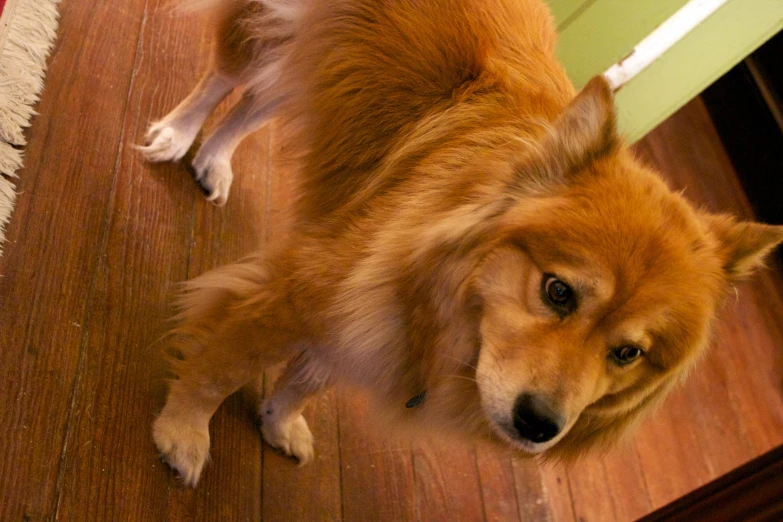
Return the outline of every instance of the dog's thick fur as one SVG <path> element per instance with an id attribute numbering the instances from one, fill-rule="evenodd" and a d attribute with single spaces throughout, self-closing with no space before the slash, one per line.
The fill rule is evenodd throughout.
<path id="1" fill-rule="evenodd" d="M 207 138 L 193 161 L 197 179 L 210 199 L 224 204 L 231 182 L 230 155 L 243 136 L 274 116 L 279 119 L 288 152 L 300 163 L 303 178 L 295 228 L 283 247 L 218 269 L 187 283 L 170 347 L 180 352 L 167 403 L 153 427 L 157 447 L 188 484 L 196 485 L 209 451 L 208 419 L 225 398 L 273 364 L 290 360 L 274 394 L 259 408 L 264 439 L 304 463 L 312 457 L 312 437 L 301 413 L 308 398 L 336 381 L 367 389 L 380 410 L 397 425 L 417 425 L 496 440 L 527 455 L 545 452 L 569 458 L 589 448 L 614 441 L 652 408 L 696 361 L 708 342 L 710 324 L 732 284 L 748 275 L 783 238 L 783 228 L 736 221 L 696 210 L 632 157 L 615 133 L 612 94 L 603 78 L 593 79 L 578 96 L 554 55 L 555 34 L 549 12 L 538 0 L 238 0 L 217 6 L 214 57 L 205 78 L 177 109 L 150 128 L 143 153 L 154 161 L 181 159 L 210 111 L 234 87 L 247 84 L 241 101 Z M 524 433 L 530 417 L 553 429 L 548 435 Z"/>

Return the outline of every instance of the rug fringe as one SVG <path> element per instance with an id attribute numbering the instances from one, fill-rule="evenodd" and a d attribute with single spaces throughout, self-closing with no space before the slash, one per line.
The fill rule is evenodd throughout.
<path id="1" fill-rule="evenodd" d="M 16 177 L 15 172 L 22 164 L 22 154 L 20 147 L 25 146 L 24 129 L 29 126 L 32 116 L 36 114 L 32 107 L 37 102 L 43 87 L 47 59 L 53 48 L 58 24 L 57 0 L 17 0 L 4 46 L 0 53 L 0 175 L 0 241 L 0 256 L 5 241 L 4 228 L 10 217 L 16 195 L 11 178 Z"/>

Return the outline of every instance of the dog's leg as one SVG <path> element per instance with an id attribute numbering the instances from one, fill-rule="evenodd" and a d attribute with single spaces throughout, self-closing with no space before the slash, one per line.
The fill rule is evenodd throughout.
<path id="1" fill-rule="evenodd" d="M 260 101 L 259 97 L 246 93 L 211 133 L 201 146 L 193 161 L 194 175 L 196 180 L 209 200 L 221 207 L 227 200 L 233 177 L 231 166 L 231 159 L 236 148 L 244 138 L 264 124 L 272 115 L 280 100 Z"/>
<path id="2" fill-rule="evenodd" d="M 278 274 L 274 277 L 265 261 L 254 259 L 249 261 L 219 268 L 189 282 L 181 301 L 182 311 L 178 317 L 180 324 L 171 334 L 169 346 L 176 355 L 171 365 L 178 378 L 172 381 L 165 406 L 153 425 L 153 438 L 165 461 L 176 470 L 185 484 L 193 486 L 197 483 L 208 456 L 210 439 L 208 425 L 213 413 L 226 398 L 263 371 L 267 367 L 292 357 L 303 333 L 286 291 L 285 278 Z"/>
<path id="3" fill-rule="evenodd" d="M 285 46 L 293 37 L 294 26 L 285 2 L 268 4 L 257 0 L 238 0 L 231 2 L 221 2 L 216 6 L 214 22 L 215 33 L 209 70 L 189 96 L 167 116 L 150 126 L 145 139 L 145 146 L 139 148 L 148 160 L 157 162 L 181 159 L 191 146 L 204 121 L 222 99 L 235 88 L 245 84 L 250 85 L 241 100 L 212 132 L 201 147 L 193 162 L 196 179 L 209 200 L 221 205 L 226 202 L 233 176 L 230 165 L 230 160 L 234 150 L 244 137 L 258 128 L 269 118 L 279 102 L 280 94 L 276 91 L 280 62 L 286 54 Z"/>
<path id="4" fill-rule="evenodd" d="M 171 384 L 166 405 L 153 424 L 153 439 L 160 452 L 164 461 L 174 470 L 185 485 L 195 486 L 199 479 L 204 465 L 208 459 L 210 442 L 208 426 L 213 414 L 226 397 L 241 386 L 246 376 L 238 367 L 239 373 L 228 371 L 205 373 L 195 371 L 183 374 Z"/>
<path id="5" fill-rule="evenodd" d="M 285 370 L 276 383 L 274 393 L 260 405 L 259 414 L 262 434 L 265 441 L 285 454 L 298 460 L 302 466 L 313 459 L 313 438 L 302 413 L 309 399 L 323 390 L 329 383 L 329 371 L 322 364 L 310 358 L 306 352 L 302 352 L 289 362 Z"/>
<path id="6" fill-rule="evenodd" d="M 207 117 L 215 108 L 233 89 L 239 85 L 240 81 L 232 76 L 219 72 L 214 66 L 210 68 L 194 89 L 176 108 L 160 120 L 151 124 L 145 136 L 145 145 L 138 148 L 147 160 L 153 162 L 177 161 L 183 157 L 189 149 Z"/>

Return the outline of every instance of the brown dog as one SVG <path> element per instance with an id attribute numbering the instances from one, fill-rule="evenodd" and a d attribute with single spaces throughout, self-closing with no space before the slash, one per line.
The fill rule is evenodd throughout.
<path id="1" fill-rule="evenodd" d="M 307 399 L 337 380 L 367 389 L 387 418 L 405 426 L 420 425 L 501 441 L 526 455 L 546 452 L 570 458 L 587 448 L 612 442 L 658 403 L 705 349 L 712 320 L 731 285 L 749 274 L 783 237 L 783 228 L 735 221 L 696 210 L 632 157 L 615 134 L 612 96 L 603 78 L 593 79 L 578 96 L 554 56 L 555 34 L 549 13 L 540 0 L 236 0 L 218 8 L 214 57 L 211 67 L 192 94 L 168 116 L 151 126 L 143 152 L 152 161 L 177 160 L 187 151 L 207 115 L 232 88 L 246 83 L 245 95 L 205 141 L 193 160 L 197 180 L 212 201 L 225 203 L 231 182 L 230 157 L 241 139 L 272 116 L 279 118 L 288 148 L 301 165 L 303 179 L 296 226 L 284 247 L 208 273 L 188 283 L 170 346 L 183 354 L 174 364 L 178 376 L 153 430 L 158 448 L 189 485 L 196 485 L 209 452 L 209 419 L 224 399 L 275 362 L 291 360 L 274 393 L 259 409 L 265 441 L 304 462 L 313 458 L 312 436 L 301 414 Z"/>

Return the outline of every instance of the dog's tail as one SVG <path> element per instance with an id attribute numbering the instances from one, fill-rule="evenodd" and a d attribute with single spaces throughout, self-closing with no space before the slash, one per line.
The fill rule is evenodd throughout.
<path id="1" fill-rule="evenodd" d="M 264 255 L 258 254 L 244 259 L 237 263 L 220 267 L 183 284 L 175 301 L 177 312 L 173 318 L 174 325 L 164 338 L 162 354 L 169 361 L 173 375 L 179 375 L 182 368 L 196 360 L 215 359 L 218 352 L 251 358 L 249 354 L 260 353 L 257 347 L 269 345 L 262 351 L 267 359 L 265 365 L 273 364 L 289 356 L 298 332 L 296 321 L 285 292 L 285 281 L 275 276 Z"/>

